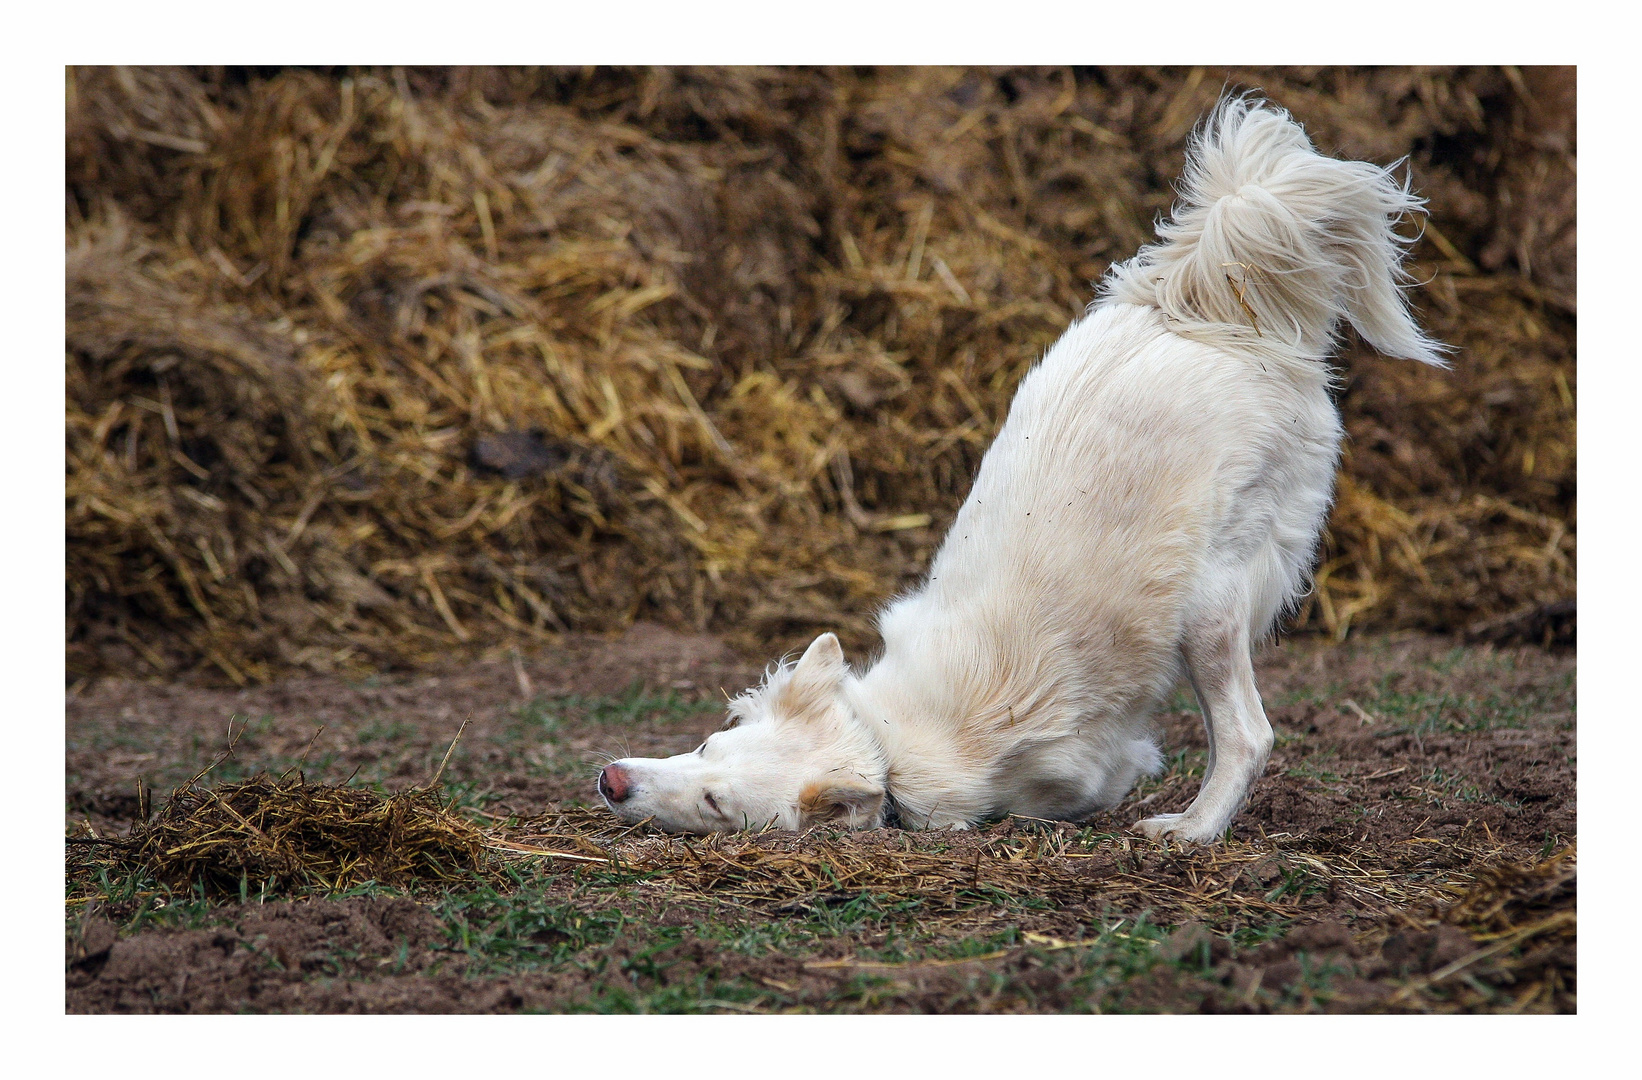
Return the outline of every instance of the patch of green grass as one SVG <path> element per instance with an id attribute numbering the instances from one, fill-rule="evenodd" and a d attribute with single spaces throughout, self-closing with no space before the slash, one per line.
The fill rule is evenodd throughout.
<path id="1" fill-rule="evenodd" d="M 1116 992 L 1128 981 L 1163 961 L 1156 948 L 1171 932 L 1142 917 L 1132 921 L 1123 918 L 1110 925 L 1095 925 L 1087 938 L 1073 942 L 1031 942 L 1012 926 L 991 934 L 933 940 L 915 948 L 904 942 L 859 953 L 860 958 L 905 965 L 991 956 L 995 952 L 1019 949 L 1033 970 L 1049 969 L 1057 974 L 1057 991 L 1070 990 L 1071 999 L 1057 1004 L 1062 1011 L 1109 1011 L 1114 1005 Z M 950 996 L 950 1007 L 970 1011 L 999 1001 L 1031 1004 L 1038 995 L 1035 980 L 1019 980 L 1012 971 L 982 966 L 971 970 Z M 892 970 L 869 968 L 853 974 L 833 991 L 820 1007 L 827 1011 L 865 1011 L 892 1004 L 902 991 Z M 1187 956 L 1173 962 L 1196 969 L 1207 963 L 1207 950 L 1200 956 Z"/>
<path id="2" fill-rule="evenodd" d="M 855 895 L 839 903 L 818 903 L 805 912 L 806 930 L 818 937 L 835 937 L 864 932 L 881 932 L 889 928 L 913 923 L 925 905 L 921 898 L 897 899 L 867 891 Z"/>
<path id="3" fill-rule="evenodd" d="M 1519 729 L 1525 727 L 1533 716 L 1547 710 L 1550 695 L 1545 692 L 1510 698 L 1495 694 L 1480 696 L 1454 693 L 1404 692 L 1383 690 L 1363 703 L 1368 710 L 1391 721 L 1393 726 L 1376 734 L 1464 734 L 1499 729 Z"/>
<path id="4" fill-rule="evenodd" d="M 1344 691 L 1339 684 L 1326 684 L 1328 685 L 1307 687 L 1265 697 L 1264 704 L 1267 709 L 1288 708 L 1310 705 L 1322 704 L 1339 696 Z"/>
<path id="5" fill-rule="evenodd" d="M 1163 960 L 1156 950 L 1169 935 L 1169 929 L 1152 923 L 1143 915 L 1132 921 L 1119 921 L 1093 935 L 1084 947 L 1044 953 L 1047 965 L 1064 969 L 1075 996 L 1067 1011 L 1122 1011 L 1121 995 L 1115 993 L 1128 981 L 1149 971 Z"/>
<path id="6" fill-rule="evenodd" d="M 1240 925 L 1235 926 L 1224 935 L 1232 943 L 1234 954 L 1252 951 L 1260 946 L 1284 936 L 1292 925 L 1292 919 L 1274 918 L 1269 921 L 1246 926 Z"/>
<path id="7" fill-rule="evenodd" d="M 718 713 L 722 707 L 711 700 L 688 698 L 674 690 L 656 691 L 637 683 L 620 695 L 608 696 L 563 695 L 537 698 L 515 711 L 513 728 L 522 736 L 536 737 L 557 732 L 567 724 L 593 724 L 625 727 L 645 723 L 665 723 Z"/>
<path id="8" fill-rule="evenodd" d="M 1024 943 L 1018 927 L 1010 926 L 996 933 L 963 938 L 941 940 L 924 950 L 918 958 L 925 960 L 959 960 L 988 955 L 1002 950 L 1016 948 Z"/>
<path id="9" fill-rule="evenodd" d="M 1446 790 L 1461 801 L 1472 802 L 1484 801 L 1484 794 L 1478 786 L 1463 775 L 1452 773 L 1438 766 L 1421 778 L 1422 783 L 1435 785 Z"/>
<path id="10" fill-rule="evenodd" d="M 1308 779 L 1328 787 L 1345 783 L 1347 779 L 1334 771 L 1318 768 L 1313 764 L 1310 758 L 1304 762 L 1286 770 L 1284 775 L 1291 778 Z"/>
<path id="11" fill-rule="evenodd" d="M 1552 833 L 1548 831 L 1544 834 L 1544 838 L 1539 856 L 1541 860 L 1549 858 L 1552 853 L 1570 843 L 1569 838 L 1559 833 Z"/>
<path id="12" fill-rule="evenodd" d="M 1286 1011 L 1310 1011 L 1335 997 L 1334 982 L 1337 978 L 1350 974 L 1348 969 L 1330 957 L 1319 957 L 1303 950 L 1294 954 L 1300 970 L 1298 978 L 1282 988 L 1275 1004 Z"/>
<path id="13" fill-rule="evenodd" d="M 115 726 L 105 727 L 100 726 L 90 729 L 88 738 L 71 735 L 65 740 L 65 748 L 71 752 L 88 751 L 105 753 L 118 750 L 141 752 L 151 751 L 153 747 L 152 733 Z"/>
<path id="14" fill-rule="evenodd" d="M 657 692 L 636 684 L 621 695 L 607 696 L 566 695 L 536 698 L 513 711 L 504 726 L 489 737 L 491 743 L 511 753 L 522 744 L 532 748 L 525 754 L 533 770 L 545 774 L 563 778 L 589 768 L 590 760 L 585 752 L 563 753 L 565 736 L 596 726 L 609 729 L 613 734 L 627 733 L 642 725 L 660 725 L 685 720 L 716 717 L 722 707 L 711 700 L 687 698 L 675 691 Z"/>
<path id="15" fill-rule="evenodd" d="M 1454 646 L 1441 656 L 1430 659 L 1424 665 L 1427 669 L 1442 674 L 1449 674 L 1462 669 L 1485 673 L 1507 673 L 1517 671 L 1518 661 L 1516 655 L 1508 651 L 1499 651 L 1460 646 Z"/>
<path id="16" fill-rule="evenodd" d="M 483 810 L 498 801 L 503 797 L 491 789 L 488 784 L 476 781 L 445 778 L 441 784 L 448 798 L 449 804 L 457 808 Z"/>
<path id="17" fill-rule="evenodd" d="M 1326 889 L 1326 883 L 1308 870 L 1297 866 L 1288 866 L 1283 869 L 1283 879 L 1264 895 L 1264 900 L 1269 903 L 1275 902 L 1284 898 L 1299 899 L 1322 892 Z"/>
<path id="18" fill-rule="evenodd" d="M 404 741 L 416 734 L 416 729 L 401 720 L 400 719 L 375 719 L 357 730 L 356 739 L 362 746 L 375 742 L 394 743 Z"/>
<path id="19" fill-rule="evenodd" d="M 502 890 L 490 885 L 448 893 L 433 905 L 433 912 L 445 923 L 449 950 L 465 956 L 467 974 L 474 975 L 519 971 L 564 963 L 587 947 L 611 942 L 626 924 L 626 917 L 620 911 L 594 911 L 549 898 L 526 877 L 515 875 L 520 887 Z"/>
<path id="20" fill-rule="evenodd" d="M 99 893 L 93 910 L 105 915 L 112 911 L 129 913 L 115 919 L 116 930 L 122 936 L 148 929 L 200 929 L 221 924 L 224 920 L 221 905 L 197 894 L 176 893 L 145 875 L 134 874 L 111 878 L 106 868 L 99 868 L 94 877 Z M 65 921 L 70 934 L 74 933 L 87 906 L 84 902 L 65 905 Z"/>
<path id="21" fill-rule="evenodd" d="M 698 939 L 717 942 L 730 951 L 745 956 L 814 954 L 831 937 L 822 929 L 802 920 L 784 918 L 772 920 L 731 920 L 717 921 L 699 920 L 691 924 L 690 931 Z"/>
<path id="22" fill-rule="evenodd" d="M 1469 651 L 1463 647 L 1457 646 L 1452 648 L 1442 656 L 1433 658 L 1427 661 L 1425 665 L 1428 669 L 1440 674 L 1450 674 L 1464 662 Z"/>
<path id="23" fill-rule="evenodd" d="M 848 979 L 843 981 L 832 996 L 833 1002 L 846 1002 L 865 1010 L 877 1008 L 893 1001 L 899 991 L 895 982 L 888 974 L 870 971 L 860 971 L 852 974 Z"/>
<path id="24" fill-rule="evenodd" d="M 722 978 L 715 969 L 696 971 L 687 979 L 670 982 L 643 990 L 636 984 L 629 986 L 610 980 L 597 987 L 585 998 L 564 1007 L 567 1013 L 624 1014 L 692 1014 L 751 1011 L 756 1012 L 772 997 L 771 991 L 744 976 Z M 644 964 L 641 960 L 633 975 L 643 975 Z M 630 962 L 621 965 L 625 974 Z"/>
<path id="25" fill-rule="evenodd" d="M 1483 790 L 1478 784 L 1465 775 L 1452 772 L 1436 765 L 1419 780 L 1421 784 L 1430 785 L 1463 802 L 1492 804 L 1510 808 L 1520 808 L 1523 804 L 1517 800 L 1501 798 Z"/>

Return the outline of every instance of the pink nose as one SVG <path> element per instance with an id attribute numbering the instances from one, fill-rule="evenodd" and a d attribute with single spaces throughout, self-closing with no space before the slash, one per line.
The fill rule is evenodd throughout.
<path id="1" fill-rule="evenodd" d="M 598 789 L 601 794 L 612 802 L 618 803 L 626 800 L 630 793 L 630 782 L 626 771 L 617 764 L 606 765 L 598 777 Z"/>

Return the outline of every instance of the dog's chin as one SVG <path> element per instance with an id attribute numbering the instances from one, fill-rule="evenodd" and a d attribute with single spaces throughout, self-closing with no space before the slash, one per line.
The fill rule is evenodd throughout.
<path id="1" fill-rule="evenodd" d="M 652 810 L 634 806 L 630 802 L 614 803 L 601 793 L 601 798 L 606 806 L 618 819 L 627 824 L 635 824 L 646 821 L 655 828 L 665 832 L 678 834 L 683 833 L 706 834 L 700 826 L 669 821 L 662 815 Z"/>
<path id="2" fill-rule="evenodd" d="M 609 811 L 625 823 L 632 824 L 643 820 L 648 815 L 624 803 L 620 804 L 613 802 L 601 792 L 600 797 Z"/>

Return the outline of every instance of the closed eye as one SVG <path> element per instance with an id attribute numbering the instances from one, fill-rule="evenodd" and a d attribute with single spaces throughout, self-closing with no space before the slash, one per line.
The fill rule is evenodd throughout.
<path id="1" fill-rule="evenodd" d="M 704 798 L 707 803 L 715 814 L 722 816 L 723 813 L 717 801 L 711 792 L 704 792 Z"/>

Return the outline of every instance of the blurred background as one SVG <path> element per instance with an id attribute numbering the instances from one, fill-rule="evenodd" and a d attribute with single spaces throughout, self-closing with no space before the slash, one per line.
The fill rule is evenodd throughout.
<path id="1" fill-rule="evenodd" d="M 1573 68 L 1334 69 L 69 69 L 66 74 L 67 663 L 70 681 L 106 674 L 248 684 L 295 672 L 365 673 L 552 641 L 565 632 L 618 630 L 639 619 L 713 631 L 761 659 L 835 628 L 855 651 L 873 646 L 872 611 L 922 573 L 1025 372 L 1093 297 L 1092 281 L 1143 243 L 1171 202 L 1188 132 L 1224 89 L 1258 89 L 1299 118 L 1325 154 L 1407 165 L 1432 214 L 1414 251 L 1420 321 L 1457 350 L 1451 372 L 1378 357 L 1348 336 L 1337 391 L 1349 438 L 1316 587 L 1289 630 L 1342 637 L 1365 630 L 1424 629 L 1480 640 L 1573 645 L 1575 577 L 1575 82 Z"/>

